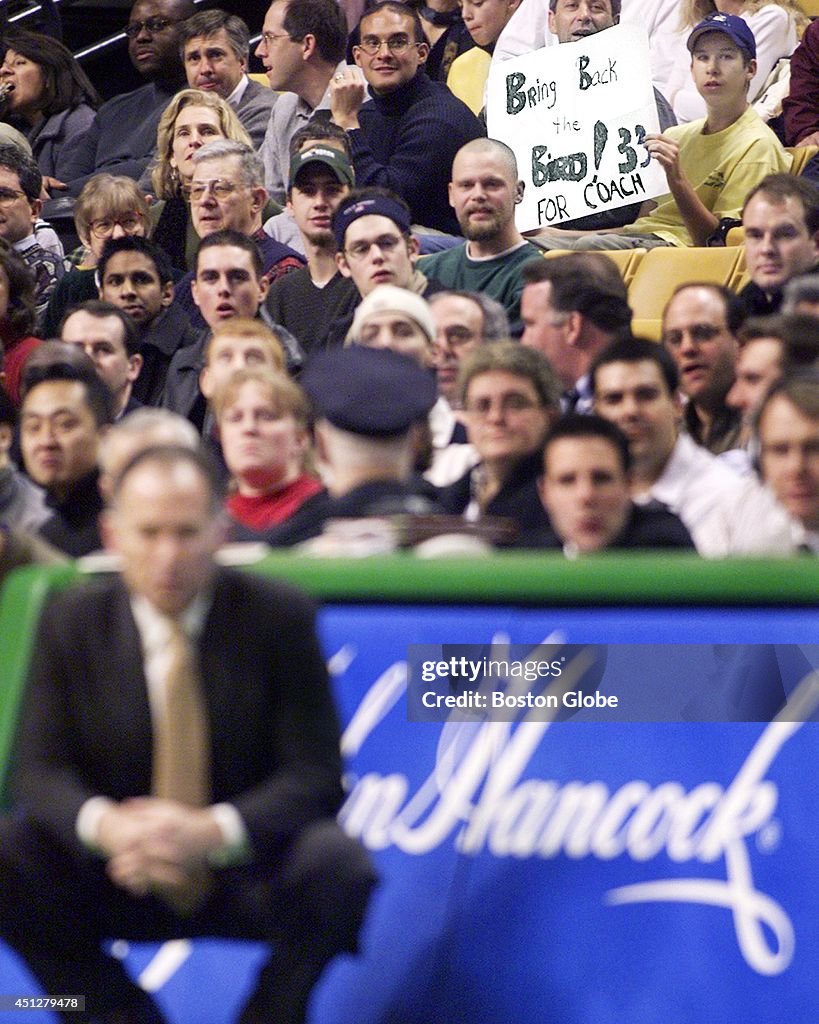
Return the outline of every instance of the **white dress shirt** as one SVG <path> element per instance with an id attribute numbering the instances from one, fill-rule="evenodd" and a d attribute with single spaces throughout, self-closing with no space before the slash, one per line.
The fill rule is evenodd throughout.
<path id="1" fill-rule="evenodd" d="M 708 557 L 721 557 L 729 555 L 788 555 L 794 552 L 793 521 L 769 491 L 754 478 L 738 474 L 723 461 L 695 443 L 689 436 L 684 434 L 679 436 L 661 475 L 647 493 L 635 496 L 635 502 L 644 504 L 653 499 L 665 505 L 682 520 L 692 537 L 699 554 Z"/>
<path id="2" fill-rule="evenodd" d="M 439 396 L 428 416 L 433 449 L 431 467 L 423 473 L 424 478 L 435 486 L 442 487 L 453 483 L 460 478 L 479 461 L 479 457 L 473 445 L 469 443 L 452 443 L 453 432 L 457 422 L 455 414 L 449 403 L 443 396 Z"/>

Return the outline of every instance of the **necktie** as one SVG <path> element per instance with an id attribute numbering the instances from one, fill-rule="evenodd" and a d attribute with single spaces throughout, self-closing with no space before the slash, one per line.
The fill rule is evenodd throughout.
<path id="1" fill-rule="evenodd" d="M 178 622 L 172 619 L 169 645 L 170 661 L 166 684 L 164 705 L 158 718 L 155 731 L 152 793 L 158 797 L 174 800 L 196 807 L 206 806 L 210 800 L 210 758 L 208 725 L 195 651 L 191 642 Z"/>
<path id="2" fill-rule="evenodd" d="M 208 723 L 194 646 L 179 623 L 171 619 L 169 646 L 170 660 L 166 683 L 164 704 L 155 724 L 152 795 L 197 807 L 206 806 L 210 801 L 210 751 Z M 160 895 L 179 915 L 189 915 L 201 904 L 210 889 L 211 879 L 206 866 L 197 864 L 189 867 L 187 885 L 171 890 L 160 890 Z"/>

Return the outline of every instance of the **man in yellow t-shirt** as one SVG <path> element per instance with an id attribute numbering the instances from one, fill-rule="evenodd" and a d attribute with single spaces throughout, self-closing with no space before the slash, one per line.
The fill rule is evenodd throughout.
<path id="1" fill-rule="evenodd" d="M 697 88 L 707 104 L 707 118 L 668 129 L 665 134 L 647 136 L 645 148 L 662 165 L 667 177 L 669 193 L 645 204 L 640 217 L 632 224 L 609 231 L 573 232 L 552 228 L 539 231 L 530 239 L 545 249 L 621 249 L 663 246 L 702 246 L 724 217 L 739 218 L 746 194 L 767 174 L 789 170 L 790 158 L 774 135 L 748 105 L 747 91 L 756 69 L 756 43 L 752 32 L 741 18 L 716 12 L 699 23 L 691 33 L 686 44 L 692 55 L 692 74 Z"/>

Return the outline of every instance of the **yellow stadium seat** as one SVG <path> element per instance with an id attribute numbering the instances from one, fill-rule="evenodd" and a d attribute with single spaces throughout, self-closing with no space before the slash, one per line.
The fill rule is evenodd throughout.
<path id="1" fill-rule="evenodd" d="M 614 262 L 620 271 L 627 288 L 635 276 L 637 266 L 647 250 L 643 249 L 634 249 L 632 250 L 612 250 L 602 251 L 602 254 Z"/>
<path id="2" fill-rule="evenodd" d="M 651 249 L 642 257 L 629 290 L 629 302 L 637 321 L 658 321 L 668 300 L 679 285 L 690 282 L 704 281 L 727 285 L 730 281 L 740 253 L 745 253 L 741 247 L 705 247 L 699 248 L 685 247 L 660 247 Z"/>
<path id="3" fill-rule="evenodd" d="M 819 17 L 819 0 L 798 0 L 798 4 L 807 16 L 813 18 Z"/>
<path id="4" fill-rule="evenodd" d="M 740 226 L 731 228 L 727 233 L 725 239 L 727 247 L 744 246 L 744 228 Z"/>
<path id="5" fill-rule="evenodd" d="M 483 107 L 487 79 L 491 62 L 491 54 L 476 46 L 457 56 L 451 64 L 446 83 L 451 92 L 469 106 L 475 115 L 479 115 Z"/>
<path id="6" fill-rule="evenodd" d="M 737 293 L 743 289 L 750 281 L 750 275 L 746 268 L 738 273 L 730 286 L 733 291 Z"/>
<path id="7" fill-rule="evenodd" d="M 636 337 L 658 342 L 661 340 L 661 335 L 662 323 L 661 319 L 635 319 L 632 320 L 632 333 Z"/>
<path id="8" fill-rule="evenodd" d="M 785 150 L 792 156 L 793 160 L 790 170 L 790 174 L 797 176 L 801 174 L 804 168 L 811 158 L 819 152 L 819 146 L 804 146 L 802 147 L 789 147 Z M 819 14 L 819 0 L 816 5 Z"/>
<path id="9" fill-rule="evenodd" d="M 623 276 L 628 289 L 636 274 L 638 268 L 641 262 L 648 250 L 643 248 L 637 248 L 630 251 L 631 259 Z M 608 251 L 604 254 L 611 258 L 617 257 L 616 251 Z"/>
<path id="10" fill-rule="evenodd" d="M 248 75 L 249 79 L 265 87 L 269 88 L 270 84 L 269 80 L 266 74 L 260 73 L 252 73 Z"/>
<path id="11" fill-rule="evenodd" d="M 737 292 L 748 282 L 749 278 L 746 266 L 746 255 L 744 245 L 740 250 L 731 278 L 728 283 L 728 287 L 733 291 Z"/>

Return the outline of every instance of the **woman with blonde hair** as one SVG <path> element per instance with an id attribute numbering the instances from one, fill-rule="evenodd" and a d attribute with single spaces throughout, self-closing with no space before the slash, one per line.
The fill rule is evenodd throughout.
<path id="1" fill-rule="evenodd" d="M 252 530 L 261 531 L 285 521 L 306 501 L 322 490 L 321 482 L 305 468 L 310 449 L 309 420 L 309 402 L 301 387 L 284 374 L 263 366 L 250 366 L 238 370 L 217 390 L 213 400 L 223 455 L 236 488 L 227 501 L 227 510 L 233 518 Z"/>
<path id="2" fill-rule="evenodd" d="M 161 116 L 157 131 L 156 157 L 149 176 L 156 201 L 151 209 L 154 222 L 153 240 L 165 250 L 174 266 L 181 270 L 192 268 L 198 240 L 191 222 L 189 207 L 182 194 L 183 187 L 190 182 L 193 172 L 193 156 L 199 148 L 213 140 L 223 138 L 251 145 L 251 140 L 231 106 L 215 92 L 192 89 L 184 89 L 175 95 Z"/>
<path id="3" fill-rule="evenodd" d="M 685 123 L 705 116 L 705 103 L 695 88 L 690 71 L 690 55 L 684 45 L 690 30 L 706 17 L 717 12 L 743 17 L 756 38 L 757 70 L 749 86 L 748 100 L 753 106 L 760 97 L 774 67 L 781 58 L 790 56 L 810 20 L 795 0 L 680 0 L 680 18 L 681 49 L 669 83 L 667 97 L 680 123 Z M 775 111 L 756 110 L 764 120 L 769 120 Z"/>

